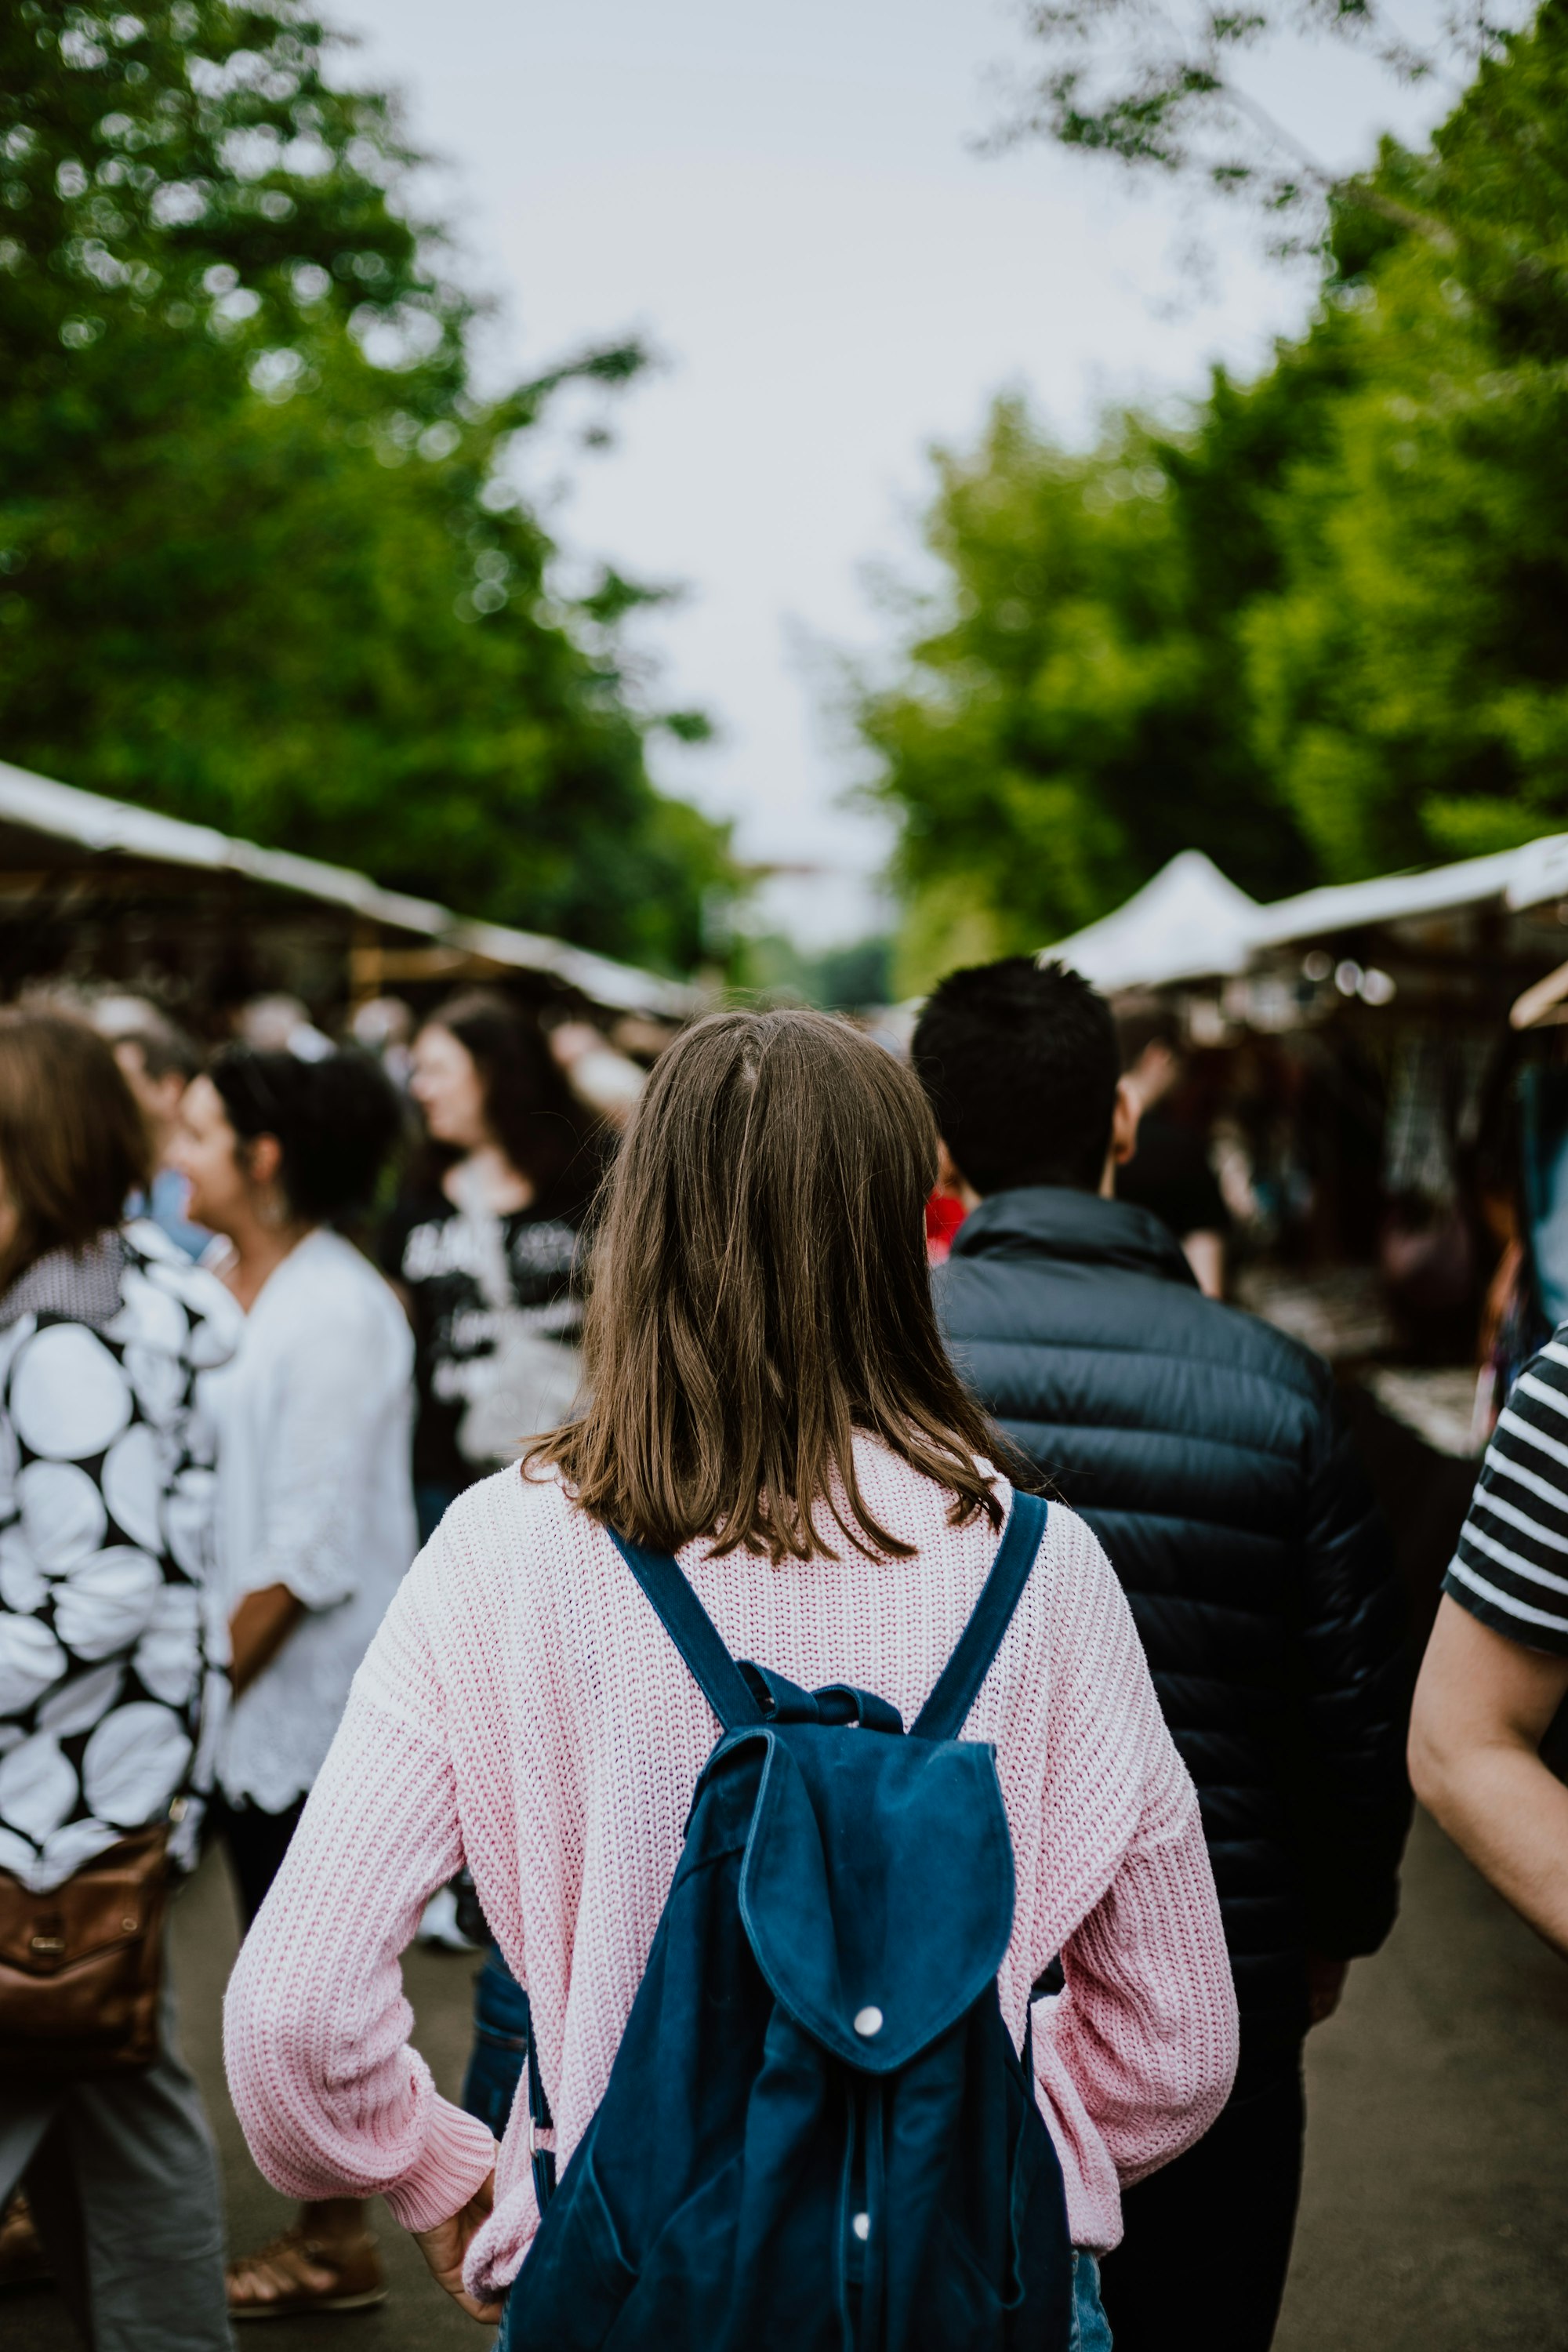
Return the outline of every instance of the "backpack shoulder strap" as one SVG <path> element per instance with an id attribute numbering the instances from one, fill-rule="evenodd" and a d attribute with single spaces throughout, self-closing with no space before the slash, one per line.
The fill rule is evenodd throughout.
<path id="1" fill-rule="evenodd" d="M 956 1738 L 1003 1641 L 1031 1572 L 1046 1528 L 1048 1507 L 1038 1497 L 1016 1491 L 1009 1517 L 988 1576 L 957 1645 L 911 1728 L 910 1737 L 939 1740 Z"/>
<path id="2" fill-rule="evenodd" d="M 612 1528 L 607 1531 L 725 1731 L 765 1722 L 765 1715 L 690 1583 L 673 1557 L 634 1545 Z"/>

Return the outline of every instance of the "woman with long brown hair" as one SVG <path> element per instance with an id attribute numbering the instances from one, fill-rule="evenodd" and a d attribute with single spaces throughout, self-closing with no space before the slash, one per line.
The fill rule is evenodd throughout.
<path id="1" fill-rule="evenodd" d="M 858 1685 L 913 1723 L 976 1606 L 1014 1499 L 990 1429 L 943 1356 L 930 1301 L 922 1223 L 938 1153 L 930 1111 L 910 1073 L 847 1025 L 810 1013 L 717 1013 L 687 1032 L 658 1066 L 611 1176 L 594 1255 L 584 1337 L 591 1402 L 525 1460 L 460 1497 L 399 1593 L 372 1649 L 284 1869 L 243 1953 L 228 1998 L 229 2081 L 254 2153 L 274 2183 L 294 2195 L 381 2192 L 466 2309 L 494 2318 L 538 2228 L 531 2121 L 520 2100 L 498 2152 L 485 2126 L 443 2101 L 408 2042 L 396 1961 L 429 1892 L 466 1859 L 508 1964 L 530 1995 L 539 2067 L 564 2173 L 604 2095 L 680 1855 L 683 1822 L 715 1736 L 715 1714 L 653 1616 L 616 1539 L 670 1555 L 728 1650 L 803 1686 Z M 1120 2236 L 1119 2181 L 1152 2169 L 1195 2139 L 1225 2102 L 1236 2062 L 1235 2001 L 1192 1788 L 1163 1724 L 1120 1586 L 1083 1523 L 1053 1505 L 1033 1570 L 965 1724 L 969 1739 L 994 1745 L 1017 1892 L 997 1986 L 1014 2053 L 1033 2042 L 1034 2089 L 1058 2157 L 1079 2281 L 1079 2341 L 1105 2343 L 1089 2256 Z M 1032 1989 L 1059 1953 L 1066 1992 L 1033 2002 Z"/>

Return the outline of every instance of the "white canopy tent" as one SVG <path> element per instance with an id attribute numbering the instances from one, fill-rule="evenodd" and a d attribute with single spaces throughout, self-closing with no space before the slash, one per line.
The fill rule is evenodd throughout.
<path id="1" fill-rule="evenodd" d="M 1041 952 L 1043 960 L 1062 961 L 1107 992 L 1237 974 L 1247 966 L 1257 923 L 1266 910 L 1231 882 L 1204 853 L 1192 848 L 1180 853 L 1115 912 Z"/>
<path id="2" fill-rule="evenodd" d="M 1266 906 L 1248 898 L 1200 851 L 1184 850 L 1113 914 L 1042 951 L 1042 958 L 1066 961 L 1108 992 L 1237 977 L 1279 950 L 1379 926 L 1405 924 L 1488 907 L 1520 915 L 1568 897 L 1568 834 L 1542 837 L 1517 848 L 1436 868 L 1316 888 Z"/>

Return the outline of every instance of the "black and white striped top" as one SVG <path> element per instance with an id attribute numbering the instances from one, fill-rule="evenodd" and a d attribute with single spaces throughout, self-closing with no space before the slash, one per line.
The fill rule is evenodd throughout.
<path id="1" fill-rule="evenodd" d="M 1487 1625 L 1530 1648 L 1568 1655 L 1568 1325 L 1564 1325 L 1522 1370 L 1499 1420 L 1443 1589 Z"/>

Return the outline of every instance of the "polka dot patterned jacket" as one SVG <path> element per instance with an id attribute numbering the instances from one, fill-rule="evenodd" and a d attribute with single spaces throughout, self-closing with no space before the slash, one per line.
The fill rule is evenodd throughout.
<path id="1" fill-rule="evenodd" d="M 36 1262 L 0 1300 L 0 1866 L 45 1893 L 128 1832 L 163 1819 L 183 1797 L 170 1851 L 181 1865 L 194 1861 L 201 1805 L 226 1695 L 226 1633 L 213 1616 L 209 1591 L 214 1475 L 211 1442 L 194 1406 L 195 1373 L 228 1359 L 243 1328 L 238 1307 L 215 1276 L 194 1266 L 149 1223 L 139 1222 L 79 1255 L 61 1250 Z"/>

